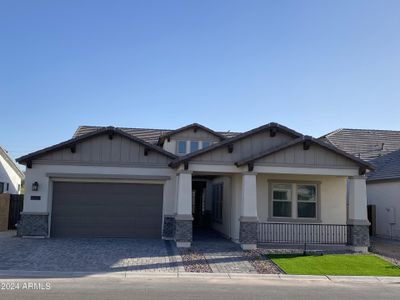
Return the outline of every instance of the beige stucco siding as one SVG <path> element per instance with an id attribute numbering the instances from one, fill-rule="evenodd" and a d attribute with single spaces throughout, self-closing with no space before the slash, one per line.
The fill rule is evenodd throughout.
<path id="1" fill-rule="evenodd" d="M 326 176 L 285 175 L 258 174 L 257 177 L 257 204 L 258 214 L 260 222 L 267 222 L 269 219 L 269 201 L 269 187 L 268 182 L 277 180 L 283 182 L 287 181 L 294 182 L 303 182 L 318 183 L 320 190 L 320 219 L 321 223 L 330 224 L 346 224 L 346 177 Z M 292 222 L 297 222 L 294 218 Z"/>
<path id="2" fill-rule="evenodd" d="M 150 149 L 147 156 L 145 153 L 145 146 L 119 135 L 114 135 L 113 139 L 109 139 L 107 135 L 101 135 L 87 140 L 77 144 L 75 154 L 68 148 L 52 152 L 40 157 L 36 162 L 41 163 L 83 164 L 96 165 L 122 165 L 127 166 L 131 165 L 162 166 L 167 166 L 171 159 L 162 154 Z"/>
<path id="3" fill-rule="evenodd" d="M 356 163 L 347 158 L 340 155 L 322 147 L 318 145 L 312 145 L 308 150 L 304 150 L 302 144 L 298 144 L 273 154 L 267 156 L 256 161 L 256 165 L 268 165 L 291 166 L 302 166 L 313 167 L 352 168 L 357 167 Z"/>
<path id="4" fill-rule="evenodd" d="M 400 180 L 395 181 L 391 181 L 371 183 L 371 182 L 367 184 L 367 194 L 368 204 L 376 205 L 376 234 L 380 236 L 398 239 L 400 240 Z M 394 216 L 389 211 L 390 207 L 394 209 Z"/>
<path id="5" fill-rule="evenodd" d="M 270 137 L 269 132 L 261 132 L 248 137 L 238 141 L 234 142 L 233 147 L 233 152 L 228 154 L 227 147 L 222 147 L 203 154 L 192 159 L 192 162 L 213 163 L 233 163 L 237 161 L 259 153 L 270 148 L 283 144 L 293 139 L 293 137 L 287 135 L 282 133 L 277 133 L 275 137 Z"/>

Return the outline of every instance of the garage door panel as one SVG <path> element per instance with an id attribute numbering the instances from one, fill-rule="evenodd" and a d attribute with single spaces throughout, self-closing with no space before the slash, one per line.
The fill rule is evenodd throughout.
<path id="1" fill-rule="evenodd" d="M 160 238 L 161 234 L 162 206 L 162 198 L 163 189 L 162 185 L 144 184 L 99 183 L 55 182 L 53 186 L 53 199 L 51 236 L 62 237 L 122 237 L 145 238 Z"/>

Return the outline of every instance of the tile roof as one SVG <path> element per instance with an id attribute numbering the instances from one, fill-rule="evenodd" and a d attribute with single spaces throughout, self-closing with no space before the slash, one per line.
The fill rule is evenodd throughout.
<path id="1" fill-rule="evenodd" d="M 160 129 L 138 128 L 134 128 L 116 127 L 119 129 L 133 136 L 141 139 L 149 143 L 153 144 L 157 144 L 160 137 L 166 135 L 175 130 L 167 129 Z M 92 132 L 103 127 L 101 126 L 79 126 L 73 136 L 74 138 L 87 133 Z M 238 132 L 232 132 L 229 131 L 225 132 L 216 132 L 222 135 L 227 138 L 233 137 L 239 134 Z"/>
<path id="2" fill-rule="evenodd" d="M 400 131 L 382 130 L 354 129 L 350 129 L 342 128 L 344 129 L 339 129 L 321 137 L 320 139 L 331 144 L 344 151 L 362 159 L 367 161 L 371 161 L 379 157 L 400 149 Z"/>
<path id="3" fill-rule="evenodd" d="M 368 181 L 382 180 L 386 180 L 399 179 L 400 181 L 400 149 L 385 155 L 377 158 L 370 162 L 376 167 L 376 171 L 373 172 L 368 175 Z"/>
<path id="4" fill-rule="evenodd" d="M 375 167 L 375 171 L 368 173 L 368 181 L 383 180 L 400 179 L 400 131 L 386 130 L 349 129 L 339 129 L 319 138 L 320 139 L 333 145 L 344 151 L 369 162 Z"/>

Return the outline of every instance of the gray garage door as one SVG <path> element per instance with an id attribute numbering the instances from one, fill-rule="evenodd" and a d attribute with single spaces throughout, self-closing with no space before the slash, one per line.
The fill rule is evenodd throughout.
<path id="1" fill-rule="evenodd" d="M 53 182 L 53 198 L 51 224 L 51 236 L 56 237 L 119 237 L 142 238 L 161 238 L 162 207 L 163 191 L 162 185 L 144 184 L 99 183 Z"/>

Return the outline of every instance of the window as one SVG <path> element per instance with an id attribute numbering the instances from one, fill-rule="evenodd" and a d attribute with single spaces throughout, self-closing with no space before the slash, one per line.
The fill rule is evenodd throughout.
<path id="1" fill-rule="evenodd" d="M 202 147 L 203 149 L 208 147 L 212 144 L 211 143 L 210 141 L 203 141 L 202 143 Z"/>
<path id="2" fill-rule="evenodd" d="M 4 183 L 0 182 L 0 193 L 3 193 L 4 191 Z"/>
<path id="3" fill-rule="evenodd" d="M 199 148 L 199 142 L 197 141 L 191 141 L 190 146 L 190 152 L 193 152 L 198 150 Z"/>
<path id="4" fill-rule="evenodd" d="M 289 184 L 273 184 L 272 189 L 272 205 L 273 217 L 291 217 L 292 215 L 292 186 Z"/>
<path id="5" fill-rule="evenodd" d="M 300 218 L 316 218 L 316 186 L 314 185 L 297 185 L 297 216 Z"/>
<path id="6" fill-rule="evenodd" d="M 296 183 L 286 183 L 273 183 L 271 186 L 271 216 L 279 218 L 306 219 L 317 219 L 318 195 L 318 184 Z"/>
<path id="7" fill-rule="evenodd" d="M 223 183 L 213 184 L 213 191 L 212 189 L 213 195 L 213 219 L 215 222 L 222 223 L 223 215 L 223 211 L 222 213 L 223 207 Z"/>
<path id="8" fill-rule="evenodd" d="M 6 191 L 9 191 L 9 183 L 6 183 Z"/>
<path id="9" fill-rule="evenodd" d="M 178 141 L 178 154 L 186 154 L 187 152 L 186 141 Z"/>

